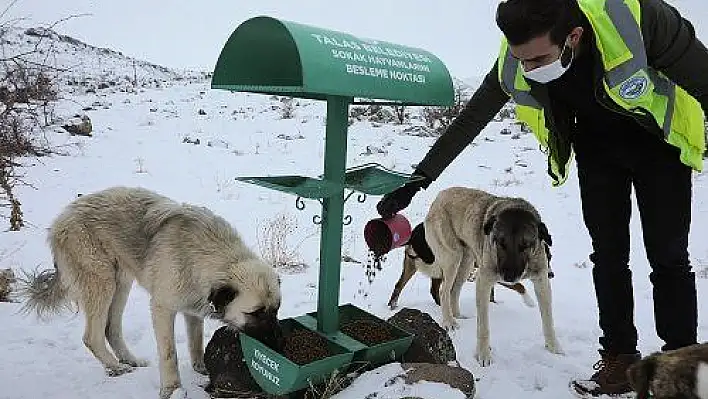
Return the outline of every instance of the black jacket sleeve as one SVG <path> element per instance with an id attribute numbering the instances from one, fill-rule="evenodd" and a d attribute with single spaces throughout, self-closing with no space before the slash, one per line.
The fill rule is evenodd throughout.
<path id="1" fill-rule="evenodd" d="M 509 96 L 503 90 L 499 81 L 497 62 L 486 76 L 483 82 L 470 99 L 460 113 L 430 149 L 424 158 L 418 165 L 416 170 L 435 181 L 444 170 L 479 134 L 509 100 Z"/>
<path id="2" fill-rule="evenodd" d="M 641 0 L 642 8 L 642 28 L 649 65 L 655 69 L 664 73 L 667 77 L 680 86 L 699 101 L 705 113 L 708 114 L 708 50 L 696 36 L 693 25 L 687 20 L 672 6 L 668 4 L 663 0 Z"/>

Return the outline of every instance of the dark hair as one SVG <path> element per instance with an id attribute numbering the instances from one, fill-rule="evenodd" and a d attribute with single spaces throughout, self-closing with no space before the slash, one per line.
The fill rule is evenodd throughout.
<path id="1" fill-rule="evenodd" d="M 581 25 L 580 10 L 576 0 L 503 0 L 497 8 L 496 19 L 497 24 L 504 34 L 508 42 L 512 45 L 518 45 L 523 44 L 534 38 L 550 33 L 550 41 L 559 46 L 563 44 L 567 36 L 573 28 Z"/>

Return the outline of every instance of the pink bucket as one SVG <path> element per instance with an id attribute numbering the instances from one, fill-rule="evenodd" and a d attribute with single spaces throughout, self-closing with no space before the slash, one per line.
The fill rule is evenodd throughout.
<path id="1" fill-rule="evenodd" d="M 364 237 L 368 247 L 375 255 L 380 256 L 394 249 L 405 245 L 409 240 L 412 231 L 411 226 L 407 218 L 400 214 L 396 214 L 392 218 L 386 219 L 379 218 L 371 220 L 365 225 L 364 232 Z"/>

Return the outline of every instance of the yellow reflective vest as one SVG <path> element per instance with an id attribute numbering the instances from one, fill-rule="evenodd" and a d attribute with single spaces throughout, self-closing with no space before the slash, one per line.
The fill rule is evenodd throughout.
<path id="1" fill-rule="evenodd" d="M 634 115 L 645 117 L 649 114 L 663 132 L 664 140 L 680 149 L 680 161 L 696 170 L 701 171 L 703 166 L 703 154 L 705 150 L 704 116 L 702 108 L 697 100 L 660 72 L 649 66 L 640 27 L 640 0 L 578 0 L 579 7 L 587 17 L 594 31 L 596 42 L 604 68 L 603 87 L 609 98 L 623 109 Z M 517 118 L 529 127 L 548 155 L 549 173 L 553 180 L 553 186 L 559 186 L 567 180 L 573 150 L 561 151 L 549 145 L 549 131 L 546 125 L 544 109 L 531 94 L 531 89 L 523 74 L 521 62 L 513 56 L 509 50 L 507 41 L 503 39 L 498 63 L 499 79 L 502 87 L 515 102 Z"/>

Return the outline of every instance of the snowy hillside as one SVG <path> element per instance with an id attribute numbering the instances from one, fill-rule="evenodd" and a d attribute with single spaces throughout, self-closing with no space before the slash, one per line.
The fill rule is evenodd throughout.
<path id="1" fill-rule="evenodd" d="M 317 201 L 306 201 L 305 211 L 295 210 L 295 197 L 234 181 L 235 176 L 294 174 L 316 176 L 322 173 L 325 103 L 295 100 L 292 104 L 276 97 L 211 90 L 198 73 L 179 72 L 128 58 L 51 33 L 49 38 L 57 54 L 52 63 L 68 71 L 57 74 L 74 92 L 61 99 L 56 110 L 62 115 L 85 113 L 93 120 L 93 137 L 72 136 L 50 128 L 46 139 L 67 154 L 32 160 L 23 171 L 30 186 L 17 188 L 27 226 L 19 232 L 0 231 L 0 267 L 28 271 L 53 267 L 45 233 L 53 218 L 78 195 L 117 185 L 142 186 L 184 202 L 206 206 L 230 221 L 252 248 L 258 250 L 261 228 L 280 214 L 295 221 L 298 230 L 288 238 L 293 249 L 301 242 L 296 259 L 309 266 L 303 271 L 282 270 L 283 296 L 280 319 L 316 310 L 319 245 L 319 231 L 311 218 L 321 210 Z M 437 191 L 455 185 L 479 188 L 498 194 L 525 197 L 539 209 L 553 237 L 553 294 L 556 329 L 566 356 L 553 355 L 544 349 L 538 309 L 526 307 L 516 293 L 497 289 L 498 303 L 490 306 L 491 342 L 495 364 L 484 369 L 474 360 L 475 330 L 474 284 L 463 287 L 461 311 L 469 317 L 452 336 L 461 365 L 476 375 L 479 399 L 518 398 L 568 398 L 568 380 L 588 374 L 597 359 L 597 320 L 589 254 L 591 245 L 583 224 L 575 174 L 562 188 L 550 189 L 545 159 L 533 137 L 506 120 L 493 122 L 429 189 L 420 193 L 404 213 L 414 224 L 421 222 Z M 135 354 L 150 360 L 151 365 L 115 379 L 108 376 L 82 343 L 84 321 L 81 315 L 63 315 L 46 322 L 18 315 L 18 303 L 0 303 L 0 399 L 155 398 L 159 388 L 156 349 L 149 310 L 149 298 L 144 289 L 134 286 L 125 314 L 124 328 L 126 341 Z M 404 134 L 411 126 L 361 120 L 349 126 L 347 166 L 373 162 L 408 173 L 419 162 L 435 139 Z M 362 264 L 343 262 L 341 303 L 351 302 L 385 319 L 394 313 L 385 306 L 401 271 L 402 251 L 397 249 L 386 258 L 382 270 L 369 285 Z M 654 332 L 649 270 L 641 239 L 639 219 L 632 217 L 632 264 L 641 352 L 648 353 L 659 349 L 660 343 Z M 691 261 L 698 272 L 699 309 L 704 316 L 708 301 L 708 173 L 695 174 L 692 234 L 690 244 Z M 374 207 L 380 197 L 369 197 L 366 202 L 348 201 L 344 213 L 352 216 L 352 224 L 344 227 L 343 254 L 365 263 L 368 255 L 362 234 L 365 222 L 378 216 Z M 178 356 L 183 385 L 190 399 L 207 399 L 202 387 L 207 379 L 191 371 L 183 321 L 179 317 L 176 325 Z M 398 305 L 420 309 L 441 323 L 440 310 L 428 295 L 430 281 L 418 273 L 403 291 Z M 40 36 L 16 31 L 6 37 L 5 46 L 32 47 Z M 134 64 L 143 90 L 84 90 L 103 83 L 128 88 L 134 76 Z M 413 394 L 408 388 L 392 389 L 378 399 L 391 399 Z M 428 389 L 413 392 L 422 397 L 440 399 L 446 391 Z M 355 391 L 343 392 L 338 399 L 361 399 L 371 392 Z M 700 318 L 699 339 L 708 338 L 708 318 Z M 208 320 L 205 343 L 220 325 Z M 287 106 L 293 117 L 282 118 Z"/>
<path id="2" fill-rule="evenodd" d="M 47 66 L 49 73 L 59 85 L 63 92 L 83 93 L 88 90 L 111 87 L 123 91 L 133 87 L 158 87 L 178 81 L 203 79 L 205 74 L 200 72 L 173 69 L 128 57 L 119 52 L 105 48 L 98 48 L 71 37 L 60 34 L 49 28 L 28 28 L 11 26 L 2 31 L 1 51 L 4 59 L 20 54 L 27 54 L 26 59 Z"/>

